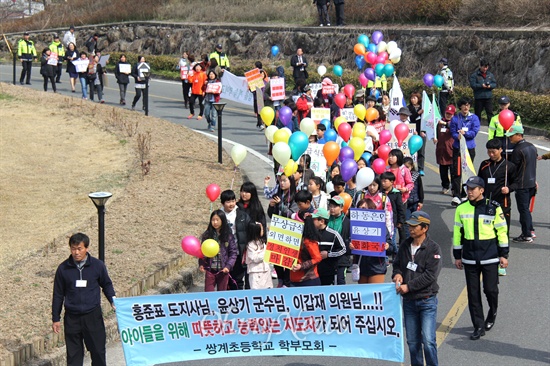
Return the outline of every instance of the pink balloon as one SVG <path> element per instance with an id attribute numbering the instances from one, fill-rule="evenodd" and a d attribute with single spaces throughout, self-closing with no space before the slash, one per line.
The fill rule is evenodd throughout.
<path id="1" fill-rule="evenodd" d="M 204 256 L 202 253 L 201 249 L 201 245 L 200 240 L 193 236 L 187 236 L 182 239 L 181 246 L 184 252 L 192 256 L 194 256 L 198 258 L 203 258 Z"/>
<path id="2" fill-rule="evenodd" d="M 346 84 L 343 89 L 344 93 L 347 98 L 352 99 L 354 95 L 355 91 L 355 87 L 351 84 Z"/>
<path id="3" fill-rule="evenodd" d="M 404 123 L 399 123 L 395 128 L 394 134 L 395 134 L 398 144 L 399 147 L 401 147 L 404 140 L 405 140 L 409 133 L 409 127 Z"/>
<path id="4" fill-rule="evenodd" d="M 386 162 L 388 158 L 391 148 L 387 145 L 380 145 L 377 151 L 377 155 Z"/>
<path id="5" fill-rule="evenodd" d="M 206 194 L 210 201 L 213 202 L 220 196 L 221 191 L 220 187 L 216 184 L 211 184 L 206 187 Z"/>
<path id="6" fill-rule="evenodd" d="M 342 139 L 346 142 L 348 142 L 350 138 L 352 129 L 349 123 L 345 122 L 343 123 L 341 123 L 338 128 L 338 133 Z"/>
<path id="7" fill-rule="evenodd" d="M 380 145 L 383 145 L 390 141 L 392 137 L 391 132 L 388 130 L 382 130 L 379 134 L 379 139 Z"/>
<path id="8" fill-rule="evenodd" d="M 377 58 L 376 54 L 372 52 L 368 52 L 366 56 L 366 59 L 371 65 L 375 65 L 376 63 L 376 58 Z"/>
<path id="9" fill-rule="evenodd" d="M 385 62 L 386 61 L 387 61 L 389 57 L 388 53 L 385 51 L 378 53 L 378 57 L 383 57 Z"/>
<path id="10" fill-rule="evenodd" d="M 360 73 L 358 79 L 360 83 L 363 87 L 366 87 L 368 83 L 368 79 L 367 78 L 364 74 L 365 73 Z"/>
<path id="11" fill-rule="evenodd" d="M 384 173 L 384 172 L 386 168 L 386 164 L 384 160 L 380 158 L 378 158 L 373 161 L 371 166 L 372 170 L 374 170 L 375 173 L 380 174 Z"/>
<path id="12" fill-rule="evenodd" d="M 380 55 L 376 57 L 376 64 L 384 64 L 386 60 L 383 56 Z"/>

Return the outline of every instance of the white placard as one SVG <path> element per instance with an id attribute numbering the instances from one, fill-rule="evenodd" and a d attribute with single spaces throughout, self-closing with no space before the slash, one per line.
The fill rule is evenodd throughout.
<path id="1" fill-rule="evenodd" d="M 86 72 L 89 64 L 89 60 L 87 59 L 78 59 L 78 60 L 71 61 L 75 67 L 77 72 L 80 73 Z"/>
<path id="2" fill-rule="evenodd" d="M 130 74 L 131 72 L 131 65 L 129 64 L 121 64 L 123 63 L 119 64 L 119 72 L 123 74 Z"/>

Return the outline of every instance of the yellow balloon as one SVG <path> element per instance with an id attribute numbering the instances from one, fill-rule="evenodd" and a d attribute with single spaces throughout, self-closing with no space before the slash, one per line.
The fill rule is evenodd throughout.
<path id="1" fill-rule="evenodd" d="M 365 144 L 364 139 L 357 137 L 352 137 L 348 143 L 348 146 L 353 150 L 354 154 L 354 160 L 359 160 L 359 159 L 364 152 L 365 146 Z"/>
<path id="2" fill-rule="evenodd" d="M 361 104 L 358 104 L 354 106 L 354 113 L 359 119 L 364 121 L 365 120 L 366 110 L 365 106 Z"/>
<path id="3" fill-rule="evenodd" d="M 287 144 L 290 137 L 290 134 L 288 134 L 287 130 L 281 129 L 274 133 L 273 138 L 274 143 L 283 142 Z"/>
<path id="4" fill-rule="evenodd" d="M 274 109 L 268 106 L 266 106 L 262 108 L 260 112 L 260 116 L 262 120 L 266 126 L 270 126 L 272 123 L 274 119 L 275 115 Z"/>
<path id="5" fill-rule="evenodd" d="M 334 124 L 335 130 L 338 131 L 338 128 L 341 123 L 347 122 L 346 118 L 344 116 L 340 116 L 335 119 Z"/>
<path id="6" fill-rule="evenodd" d="M 352 130 L 352 137 L 357 137 L 363 139 L 366 137 L 366 128 L 364 123 L 360 122 L 356 122 L 353 127 Z"/>
<path id="7" fill-rule="evenodd" d="M 284 168 L 284 174 L 288 177 L 295 173 L 296 172 L 298 168 L 298 164 L 294 161 L 291 159 L 290 159 Z"/>
<path id="8" fill-rule="evenodd" d="M 218 254 L 220 249 L 219 246 L 218 242 L 212 239 L 208 239 L 203 242 L 201 246 L 201 250 L 204 256 L 209 258 L 213 258 L 214 257 Z"/>

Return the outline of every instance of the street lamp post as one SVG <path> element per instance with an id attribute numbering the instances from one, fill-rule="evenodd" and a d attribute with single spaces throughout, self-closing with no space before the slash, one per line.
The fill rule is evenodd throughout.
<path id="1" fill-rule="evenodd" d="M 96 192 L 88 195 L 93 202 L 97 209 L 98 213 L 98 241 L 99 255 L 99 259 L 104 262 L 105 256 L 105 229 L 104 225 L 105 205 L 108 199 L 112 197 L 112 193 L 108 192 Z"/>
<path id="2" fill-rule="evenodd" d="M 222 163 L 222 113 L 226 103 L 216 102 L 218 103 L 213 103 L 213 105 L 217 112 L 218 116 L 218 161 L 221 165 Z"/>

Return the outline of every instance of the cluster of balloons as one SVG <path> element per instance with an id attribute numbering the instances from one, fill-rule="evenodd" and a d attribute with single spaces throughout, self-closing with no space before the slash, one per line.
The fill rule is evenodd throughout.
<path id="1" fill-rule="evenodd" d="M 184 252 L 192 256 L 199 258 L 205 258 L 203 257 L 211 258 L 215 257 L 219 252 L 220 248 L 218 242 L 212 239 L 208 239 L 200 243 L 199 239 L 193 236 L 187 236 L 182 239 L 181 246 Z"/>
<path id="2" fill-rule="evenodd" d="M 369 81 L 375 81 L 377 77 L 384 76 L 389 77 L 393 75 L 395 70 L 394 65 L 400 61 L 402 52 L 395 41 L 385 42 L 383 34 L 379 31 L 375 31 L 371 36 L 370 42 L 368 36 L 364 34 L 359 35 L 357 42 L 354 47 L 354 51 L 356 55 L 355 64 L 360 72 L 368 63 L 371 66 L 367 68 L 359 75 L 359 81 L 362 86 L 366 87 Z"/>
<path id="3" fill-rule="evenodd" d="M 437 86 L 435 87 L 440 88 L 443 86 L 444 82 L 444 78 L 440 75 L 435 75 L 435 76 L 429 73 L 428 73 L 424 75 L 423 80 L 424 84 L 429 88 L 433 87 L 431 86 Z"/>

